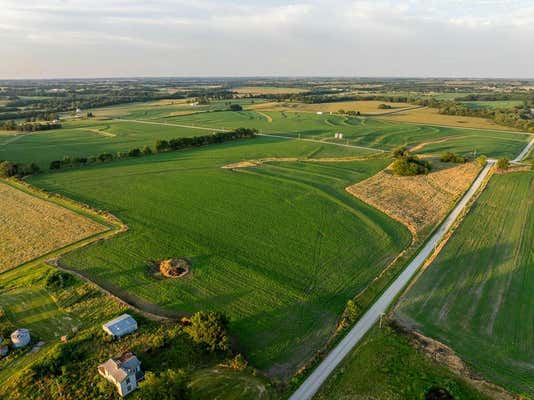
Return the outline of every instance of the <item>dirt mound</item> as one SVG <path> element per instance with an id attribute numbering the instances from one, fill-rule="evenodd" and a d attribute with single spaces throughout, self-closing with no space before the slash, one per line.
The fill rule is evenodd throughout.
<path id="1" fill-rule="evenodd" d="M 169 259 L 163 260 L 157 263 L 160 273 L 164 276 L 170 278 L 179 278 L 184 276 L 188 274 L 190 270 L 190 262 L 183 258 L 176 259 L 172 258 L 174 259 Z"/>

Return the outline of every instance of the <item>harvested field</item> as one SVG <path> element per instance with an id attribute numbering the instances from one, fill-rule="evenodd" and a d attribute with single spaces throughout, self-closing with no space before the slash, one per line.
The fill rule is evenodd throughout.
<path id="1" fill-rule="evenodd" d="M 350 193 L 406 225 L 415 236 L 420 236 L 443 219 L 454 203 L 467 189 L 477 175 L 480 168 L 475 163 L 455 164 L 445 164 L 433 159 L 432 163 L 434 171 L 426 175 L 407 177 L 396 176 L 386 169 L 371 177 L 346 188 Z"/>
<path id="2" fill-rule="evenodd" d="M 0 183 L 0 238 L 0 271 L 7 270 L 57 249 L 108 229 L 102 225 L 65 208 L 38 198 L 5 184 Z"/>
<path id="3" fill-rule="evenodd" d="M 391 121 L 415 123 L 469 128 L 511 131 L 518 130 L 505 126 L 499 125 L 492 121 L 484 118 L 465 116 L 459 116 L 439 114 L 438 109 L 428 108 L 421 108 L 404 111 L 390 115 L 381 116 L 378 118 Z"/>

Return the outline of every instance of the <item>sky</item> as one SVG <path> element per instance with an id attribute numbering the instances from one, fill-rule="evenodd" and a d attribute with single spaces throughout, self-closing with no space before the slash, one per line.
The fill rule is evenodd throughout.
<path id="1" fill-rule="evenodd" d="M 372 1 L 324 0 L 281 1 L 277 0 L 154 0 L 150 1 L 112 0 L 0 0 L 0 79 L 33 78 L 168 76 L 335 76 L 358 77 L 465 77 L 534 78 L 534 1 L 492 0 L 376 0 Z"/>

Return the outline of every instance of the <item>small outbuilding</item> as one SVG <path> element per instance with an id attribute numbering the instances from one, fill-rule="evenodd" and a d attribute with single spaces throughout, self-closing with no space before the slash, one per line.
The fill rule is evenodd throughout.
<path id="1" fill-rule="evenodd" d="M 321 111 L 317 111 L 316 113 L 317 115 L 321 115 L 324 113 Z"/>
<path id="2" fill-rule="evenodd" d="M 134 353 L 130 352 L 127 352 L 118 357 L 112 358 L 98 366 L 98 373 L 116 386 L 120 396 L 123 397 L 137 389 L 137 383 L 144 378 L 144 374 L 140 367 L 141 363 Z"/>
<path id="3" fill-rule="evenodd" d="M 11 333 L 10 337 L 13 347 L 17 348 L 21 348 L 27 346 L 30 342 L 31 338 L 29 330 L 25 328 L 20 328 Z"/>
<path id="4" fill-rule="evenodd" d="M 133 317 L 128 314 L 124 314 L 108 322 L 102 326 L 104 331 L 111 335 L 115 337 L 121 337 L 137 330 L 138 326 L 136 321 Z"/>

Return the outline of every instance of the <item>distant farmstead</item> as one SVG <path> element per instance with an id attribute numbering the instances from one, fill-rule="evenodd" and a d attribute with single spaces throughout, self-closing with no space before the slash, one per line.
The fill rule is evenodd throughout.
<path id="1" fill-rule="evenodd" d="M 104 363 L 98 366 L 98 373 L 115 385 L 120 396 L 123 397 L 137 389 L 137 383 L 144 378 L 144 374 L 140 367 L 141 363 L 134 353 L 130 352 L 127 352 L 118 357 L 110 359 Z"/>
<path id="2" fill-rule="evenodd" d="M 13 333 L 12 332 L 10 337 L 13 347 L 18 348 L 24 347 L 28 345 L 30 343 L 31 337 L 28 329 L 24 328 L 16 329 Z"/>
<path id="3" fill-rule="evenodd" d="M 111 335 L 115 337 L 121 337 L 137 330 L 138 326 L 136 320 L 128 314 L 124 314 L 108 322 L 102 326 L 104 331 Z"/>

